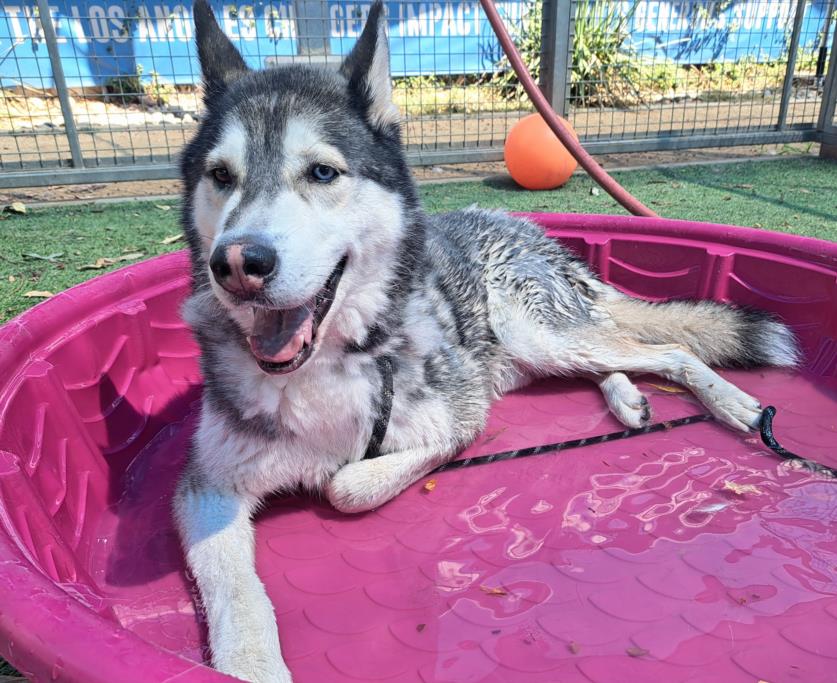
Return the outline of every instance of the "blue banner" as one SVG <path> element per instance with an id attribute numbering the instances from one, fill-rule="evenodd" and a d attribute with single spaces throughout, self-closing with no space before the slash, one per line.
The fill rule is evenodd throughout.
<path id="1" fill-rule="evenodd" d="M 200 78 L 194 51 L 190 0 L 171 5 L 156 0 L 112 3 L 81 0 L 56 0 L 50 7 L 68 86 L 106 86 L 114 77 L 138 75 L 174 84 L 195 84 Z M 616 2 L 624 13 L 635 5 L 630 24 L 630 42 L 640 59 L 663 58 L 682 63 L 700 64 L 716 61 L 736 61 L 748 56 L 759 61 L 780 58 L 786 49 L 796 0 L 741 2 L 650 1 Z M 499 46 L 476 1 L 472 2 L 389 2 L 388 9 L 393 76 L 492 72 L 501 57 Z M 294 0 L 278 0 L 248 4 L 212 3 L 224 31 L 234 41 L 252 67 L 266 67 L 299 54 L 320 34 L 319 44 L 336 58 L 349 52 L 364 23 L 370 3 L 329 0 L 322 18 L 298 20 Z M 53 87 L 50 65 L 34 1 L 3 3 L 0 19 L 0 83 L 4 88 L 24 84 L 41 88 Z M 818 42 L 828 0 L 816 0 L 808 4 L 803 27 L 803 47 Z M 503 17 L 517 31 L 527 21 L 528 3 L 516 0 L 498 3 Z"/>

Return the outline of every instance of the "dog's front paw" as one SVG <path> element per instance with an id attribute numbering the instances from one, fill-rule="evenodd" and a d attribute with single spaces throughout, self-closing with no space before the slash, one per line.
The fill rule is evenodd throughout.
<path id="1" fill-rule="evenodd" d="M 606 401 L 612 413 L 622 424 L 630 428 L 638 428 L 646 426 L 651 418 L 651 408 L 647 399 L 637 387 L 623 373 L 613 373 L 600 385 Z"/>
<path id="2" fill-rule="evenodd" d="M 233 676 L 249 683 L 292 683 L 291 674 L 281 657 L 278 650 L 271 645 L 260 641 L 258 634 L 249 634 L 241 633 L 240 640 L 231 647 L 223 647 L 213 654 L 213 667 L 223 673 Z M 246 637 L 251 635 L 255 637 L 251 641 Z"/>
<path id="3" fill-rule="evenodd" d="M 723 381 L 711 387 L 712 394 L 709 400 L 705 402 L 710 411 L 717 420 L 736 430 L 746 432 L 752 429 L 758 429 L 763 408 L 758 400 L 742 391 L 730 383 Z"/>
<path id="4" fill-rule="evenodd" d="M 350 463 L 344 466 L 334 474 L 326 489 L 326 496 L 333 507 L 344 513 L 358 513 L 370 510 L 380 506 L 392 497 L 395 493 L 390 493 L 386 483 L 385 473 L 376 459 Z"/>
<path id="5" fill-rule="evenodd" d="M 213 667 L 222 672 L 251 683 L 292 683 L 292 677 L 282 657 L 273 607 L 259 581 L 255 580 L 251 582 L 243 581 L 236 599 L 231 599 L 225 606 L 224 614 L 218 619 L 210 621 L 210 643 Z"/>

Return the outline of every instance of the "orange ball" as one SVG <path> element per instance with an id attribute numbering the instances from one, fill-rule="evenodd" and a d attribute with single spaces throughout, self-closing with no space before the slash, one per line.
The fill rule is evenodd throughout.
<path id="1" fill-rule="evenodd" d="M 576 160 L 558 139 L 540 114 L 536 113 L 522 118 L 513 126 L 506 139 L 504 150 L 504 158 L 507 169 L 514 180 L 523 187 L 530 190 L 547 190 L 559 187 L 567 182 L 578 165 Z M 577 140 L 577 135 L 565 118 L 561 120 Z"/>

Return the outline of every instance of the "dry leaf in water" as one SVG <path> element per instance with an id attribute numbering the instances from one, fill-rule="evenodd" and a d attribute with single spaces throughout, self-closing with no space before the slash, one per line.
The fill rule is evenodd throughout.
<path id="1" fill-rule="evenodd" d="M 572 654 L 577 655 L 581 650 L 580 646 L 576 643 L 576 642 L 572 641 L 568 644 L 568 649 Z"/>
<path id="2" fill-rule="evenodd" d="M 680 393 L 685 393 L 685 390 L 679 387 L 667 385 L 660 385 L 652 383 L 648 383 L 648 385 L 660 391 L 667 393 L 679 394 Z"/>
<path id="3" fill-rule="evenodd" d="M 416 631 L 420 633 L 421 632 L 425 629 L 426 625 L 427 624 L 422 623 L 418 623 L 416 627 Z"/>
<path id="4" fill-rule="evenodd" d="M 433 491 L 435 489 L 436 485 L 436 481 L 435 479 L 431 479 L 424 484 L 423 489 L 424 491 L 429 492 Z"/>
<path id="5" fill-rule="evenodd" d="M 179 241 L 183 239 L 183 234 L 175 234 L 177 235 L 172 235 L 164 238 L 160 243 L 164 245 L 172 244 L 173 243 Z"/>
<path id="6" fill-rule="evenodd" d="M 759 496 L 761 492 L 756 486 L 748 484 L 739 484 L 726 480 L 723 483 L 723 490 L 727 491 L 731 491 L 737 495 L 743 495 L 747 493 L 752 493 Z"/>
<path id="7" fill-rule="evenodd" d="M 27 298 L 49 298 L 53 296 L 52 292 L 45 290 L 31 290 L 22 295 Z"/>
<path id="8" fill-rule="evenodd" d="M 508 594 L 504 588 L 500 587 L 496 587 L 480 586 L 481 590 L 488 595 L 497 596 L 504 596 Z"/>
<path id="9" fill-rule="evenodd" d="M 641 657 L 649 654 L 649 651 L 643 648 L 638 647 L 634 646 L 626 649 L 626 653 L 632 657 Z"/>

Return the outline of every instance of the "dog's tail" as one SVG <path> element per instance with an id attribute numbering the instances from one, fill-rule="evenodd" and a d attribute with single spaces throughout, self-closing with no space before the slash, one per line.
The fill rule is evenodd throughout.
<path id="1" fill-rule="evenodd" d="M 689 349 L 708 365 L 724 367 L 742 367 L 771 366 L 792 367 L 799 363 L 801 356 L 794 334 L 788 327 L 768 313 L 706 301 L 653 303 L 622 297 L 608 301 L 608 308 L 619 329 L 637 341 L 653 344 L 679 344 Z"/>

